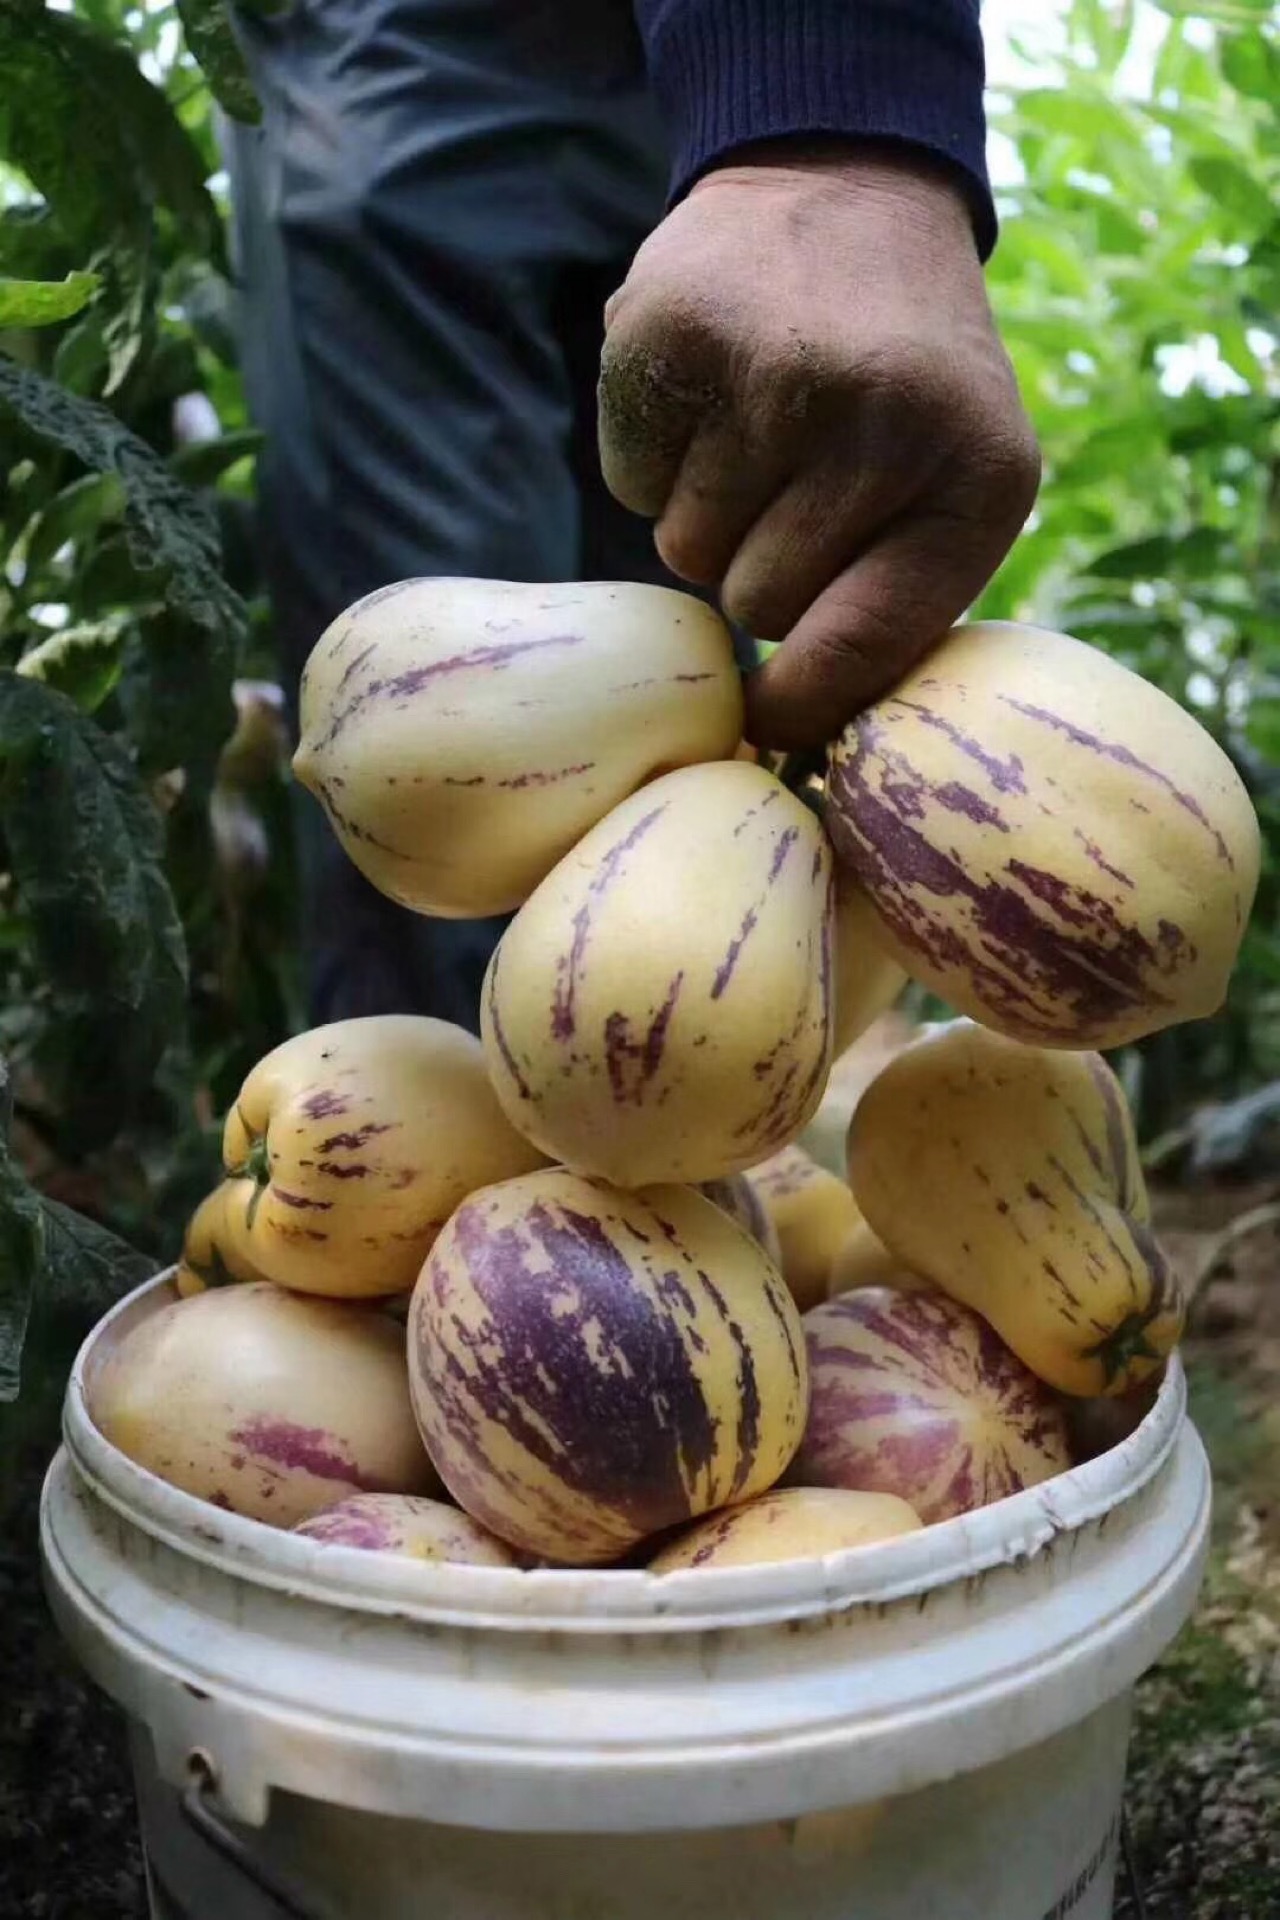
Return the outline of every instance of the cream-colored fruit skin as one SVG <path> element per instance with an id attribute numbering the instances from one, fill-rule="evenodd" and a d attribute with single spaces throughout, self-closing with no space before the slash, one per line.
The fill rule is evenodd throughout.
<path id="1" fill-rule="evenodd" d="M 889 1286 L 900 1292 L 932 1291 L 931 1282 L 909 1271 L 886 1247 L 865 1221 L 859 1218 L 850 1234 L 837 1251 L 830 1267 L 825 1298 L 835 1298 L 844 1293 L 868 1287 Z"/>
<path id="2" fill-rule="evenodd" d="M 543 883 L 508 927 L 491 962 L 482 998 L 482 1031 L 491 1078 L 509 1118 L 551 1158 L 628 1187 L 711 1180 L 750 1167 L 800 1131 L 818 1103 L 831 1061 L 832 865 L 829 847 L 816 818 L 769 773 L 743 761 L 674 771 L 630 798 L 598 825 Z"/>
<path id="3" fill-rule="evenodd" d="M 782 1256 L 776 1230 L 765 1206 L 746 1174 L 738 1173 L 719 1180 L 700 1183 L 698 1190 L 702 1192 L 757 1241 L 775 1266 L 781 1268 Z"/>
<path id="4" fill-rule="evenodd" d="M 800 1319 L 779 1275 L 755 1241 L 703 1195 L 687 1187 L 663 1187 L 638 1195 L 555 1168 L 475 1194 L 436 1242 L 415 1290 L 408 1332 L 410 1386 L 423 1437 L 446 1486 L 466 1511 L 512 1545 L 563 1565 L 599 1564 L 618 1558 L 651 1534 L 766 1490 L 780 1477 L 799 1443 L 807 1410 L 807 1372 Z"/>
<path id="5" fill-rule="evenodd" d="M 956 629 L 895 691 L 852 721 L 830 752 L 827 823 L 840 860 L 856 872 L 880 914 L 887 950 L 953 1007 L 1011 1036 L 1038 1045 L 1111 1048 L 1175 1023 L 1211 1015 L 1221 1005 L 1257 887 L 1260 844 L 1254 808 L 1230 761 L 1204 729 L 1173 700 L 1099 651 L 1058 633 L 990 621 Z"/>
<path id="6" fill-rule="evenodd" d="M 347 853 L 378 889 L 415 911 L 448 917 L 482 917 L 515 908 L 593 825 L 630 793 L 667 768 L 734 756 L 741 734 L 744 703 L 729 630 L 715 612 L 689 595 L 653 586 L 608 582 L 548 586 L 465 579 L 423 579 L 398 582 L 354 604 L 321 637 L 308 662 L 301 687 L 301 742 L 293 764 L 298 778 L 319 799 Z"/>
<path id="7" fill-rule="evenodd" d="M 329 1301 L 305 1299 L 266 1283 L 250 1283 L 181 1299 L 134 1328 L 102 1364 L 90 1387 L 90 1413 L 106 1438 L 138 1464 L 197 1497 L 276 1527 L 289 1528 L 360 1489 L 425 1494 L 439 1486 L 415 1427 L 409 1402 L 402 1332 L 385 1316 Z"/>
<path id="8" fill-rule="evenodd" d="M 781 1271 L 802 1314 L 826 1299 L 833 1261 L 860 1221 L 857 1206 L 847 1182 L 826 1171 L 799 1147 L 786 1147 L 759 1166 L 749 1170 L 747 1176 L 774 1226 L 781 1254 Z"/>
<path id="9" fill-rule="evenodd" d="M 860 1099 L 849 1134 L 849 1174 L 856 1201 L 872 1230 L 904 1265 L 984 1316 L 1028 1368 L 1063 1393 L 1085 1396 L 1124 1392 L 1158 1368 L 1176 1343 L 1184 1320 L 1180 1289 L 1149 1227 L 1149 1207 L 1132 1126 L 1119 1083 L 1099 1055 L 1026 1047 L 962 1020 L 914 1043 L 885 1068 Z M 1150 1318 L 1145 1337 L 1151 1351 L 1110 1372 L 1105 1343 L 1134 1316 Z"/>
<path id="10" fill-rule="evenodd" d="M 852 1045 L 836 1056 L 818 1109 L 796 1142 L 819 1164 L 843 1180 L 846 1176 L 846 1143 L 850 1118 L 861 1094 L 889 1059 L 913 1040 L 920 1028 L 904 1014 L 892 1011 L 877 1018 Z"/>
<path id="11" fill-rule="evenodd" d="M 848 869 L 837 864 L 835 898 L 835 970 L 833 1055 L 839 1059 L 896 1003 L 908 981 L 907 971 L 887 949 L 880 919 L 868 895 Z"/>
<path id="12" fill-rule="evenodd" d="M 866 1547 L 920 1530 L 923 1524 L 911 1505 L 893 1495 L 820 1488 L 786 1488 L 765 1495 L 745 1505 L 726 1510 L 699 1523 L 661 1551 L 650 1564 L 650 1571 L 659 1574 L 691 1569 L 711 1570 L 780 1562 Z"/>
<path id="13" fill-rule="evenodd" d="M 238 1230 L 236 1201 L 241 1195 L 239 1183 L 226 1179 L 201 1202 L 190 1219 L 184 1237 L 181 1257 L 173 1280 L 180 1297 L 189 1297 L 223 1281 L 248 1282 L 265 1278 L 244 1252 L 242 1235 Z"/>
<path id="14" fill-rule="evenodd" d="M 432 1564 L 445 1563 L 517 1568 L 524 1564 L 519 1556 L 460 1510 L 444 1501 L 404 1495 L 358 1494 L 299 1524 L 295 1531 L 323 1543 L 369 1551 L 386 1552 Z"/>
<path id="15" fill-rule="evenodd" d="M 507 1121 L 490 1086 L 480 1043 L 458 1026 L 424 1017 L 388 1015 L 334 1023 L 294 1037 L 265 1057 L 249 1075 L 225 1124 L 223 1154 L 229 1172 L 244 1166 L 253 1142 L 266 1136 L 271 1182 L 260 1190 L 251 1179 L 239 1179 L 227 1208 L 239 1249 L 263 1275 L 294 1290 L 337 1298 L 384 1297 L 411 1287 L 434 1238 L 461 1200 L 477 1188 L 528 1171 L 544 1159 Z"/>

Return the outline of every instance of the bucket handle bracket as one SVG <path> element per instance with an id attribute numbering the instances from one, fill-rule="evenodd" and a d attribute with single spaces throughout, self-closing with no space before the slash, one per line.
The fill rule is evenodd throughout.
<path id="1" fill-rule="evenodd" d="M 187 1760 L 188 1783 L 182 1793 L 180 1803 L 183 1817 L 199 1838 L 254 1887 L 275 1904 L 287 1920 L 329 1920 L 287 1878 L 257 1858 L 245 1841 L 224 1819 L 217 1806 L 217 1773 L 211 1757 L 202 1749 L 193 1750 Z"/>

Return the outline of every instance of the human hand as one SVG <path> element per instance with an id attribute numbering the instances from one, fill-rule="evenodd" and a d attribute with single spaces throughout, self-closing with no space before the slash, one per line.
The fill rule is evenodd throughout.
<path id="1" fill-rule="evenodd" d="M 997 569 L 1032 507 L 1040 473 L 1037 448 L 989 308 L 965 199 L 947 174 L 926 159 L 847 149 L 799 154 L 781 149 L 706 175 L 646 242 L 607 310 L 600 390 L 601 454 L 606 481 L 622 503 L 656 520 L 656 544 L 667 566 L 690 583 L 719 589 L 724 611 L 759 639 L 784 643 L 748 681 L 748 735 L 761 746 L 806 747 L 824 744 L 861 707 L 894 684 L 967 608 Z"/>

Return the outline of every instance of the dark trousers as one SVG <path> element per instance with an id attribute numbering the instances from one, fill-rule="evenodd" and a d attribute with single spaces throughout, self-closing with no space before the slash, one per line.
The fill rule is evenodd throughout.
<path id="1" fill-rule="evenodd" d="M 626 0 L 299 0 L 281 15 L 241 18 L 265 116 L 260 128 L 227 130 L 250 412 L 269 437 L 259 470 L 268 583 L 291 697 L 307 653 L 330 620 L 362 594 L 406 575 L 453 574 L 527 581 L 606 577 L 666 582 L 647 525 L 616 506 L 599 479 L 594 402 L 604 302 L 662 209 L 666 158 Z M 347 862 L 308 796 L 302 796 L 312 1017 L 317 1022 L 373 1012 L 420 1011 L 476 1027 L 481 977 L 502 923 L 449 923 L 416 918 L 377 895 Z"/>

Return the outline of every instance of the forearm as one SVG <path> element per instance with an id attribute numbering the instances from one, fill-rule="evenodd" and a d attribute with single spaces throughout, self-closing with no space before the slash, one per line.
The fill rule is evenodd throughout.
<path id="1" fill-rule="evenodd" d="M 980 250 L 985 257 L 995 239 L 995 218 L 985 164 L 984 65 L 977 0 L 633 0 L 656 93 L 668 118 L 674 141 L 673 196 L 680 197 L 702 174 L 762 142 L 808 138 L 904 143 L 951 170 L 967 194 Z"/>

